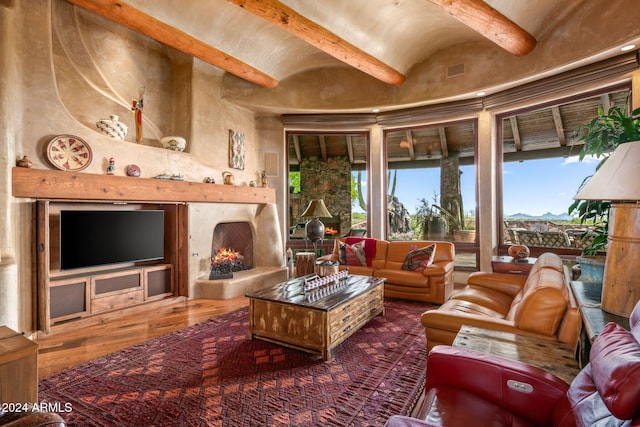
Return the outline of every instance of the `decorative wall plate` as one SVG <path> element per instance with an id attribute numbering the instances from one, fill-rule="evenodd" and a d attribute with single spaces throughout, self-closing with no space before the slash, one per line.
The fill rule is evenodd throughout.
<path id="1" fill-rule="evenodd" d="M 65 171 L 79 171 L 88 167 L 92 160 L 92 152 L 90 146 L 85 141 L 78 137 L 71 135 L 60 135 L 55 137 L 46 145 L 45 150 L 46 156 L 51 165 L 58 169 Z"/>

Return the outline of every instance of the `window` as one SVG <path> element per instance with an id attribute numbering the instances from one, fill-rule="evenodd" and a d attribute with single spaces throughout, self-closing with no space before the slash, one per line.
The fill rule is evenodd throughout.
<path id="1" fill-rule="evenodd" d="M 391 240 L 441 240 L 452 241 L 456 246 L 456 266 L 475 268 L 477 264 L 476 225 L 476 178 L 475 157 L 477 136 L 476 131 L 476 119 L 411 128 L 386 130 L 385 138 L 388 180 L 387 229 L 387 238 Z"/>
<path id="2" fill-rule="evenodd" d="M 367 226 L 367 177 L 368 133 L 362 132 L 343 133 L 287 132 L 289 168 L 289 240 L 303 243 L 305 238 L 304 225 L 308 219 L 301 216 L 311 200 L 322 199 L 332 217 L 320 218 L 325 226 L 325 239 L 332 245 L 331 240 L 351 233 L 365 234 Z"/>
<path id="3" fill-rule="evenodd" d="M 612 105 L 625 105 L 629 95 L 629 88 L 617 88 L 583 95 L 576 99 L 562 100 L 555 103 L 507 113 L 497 117 L 501 132 L 502 150 L 502 222 L 501 233 L 503 245 L 523 244 L 539 252 L 551 249 L 558 253 L 577 253 L 586 242 L 583 236 L 588 235 L 589 225 L 580 224 L 576 218 L 569 215 L 568 210 L 578 189 L 585 178 L 593 173 L 598 160 L 592 159 L 578 160 L 581 144 L 575 134 L 580 125 L 588 123 L 597 116 L 598 107 L 608 110 Z"/>

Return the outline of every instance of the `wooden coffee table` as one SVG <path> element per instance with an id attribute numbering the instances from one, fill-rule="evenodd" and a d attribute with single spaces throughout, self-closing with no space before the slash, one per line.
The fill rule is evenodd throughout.
<path id="1" fill-rule="evenodd" d="M 384 278 L 350 275 L 344 279 L 334 281 L 312 291 L 304 291 L 304 284 L 311 276 L 300 277 L 245 295 L 250 299 L 249 310 L 249 339 L 260 339 L 307 352 L 320 354 L 325 361 L 331 358 L 331 351 L 376 316 L 384 314 Z"/>
<path id="2" fill-rule="evenodd" d="M 546 339 L 465 325 L 460 330 L 453 343 L 453 347 L 464 347 L 504 357 L 509 359 L 521 361 L 542 368 L 568 383 L 571 383 L 580 370 L 574 351 L 568 344 L 550 339 Z"/>

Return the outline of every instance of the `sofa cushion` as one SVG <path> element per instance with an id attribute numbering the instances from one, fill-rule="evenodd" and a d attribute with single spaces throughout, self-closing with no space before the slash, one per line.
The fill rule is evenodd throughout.
<path id="1" fill-rule="evenodd" d="M 422 272 L 426 268 L 433 263 L 436 249 L 435 243 L 425 247 L 419 248 L 416 246 L 408 252 L 403 263 L 402 268 L 404 270 Z"/>
<path id="2" fill-rule="evenodd" d="M 593 379 L 601 398 L 611 413 L 618 419 L 625 420 L 640 416 L 640 345 L 629 331 L 614 323 L 608 323 L 595 341 L 590 354 L 590 361 Z"/>
<path id="3" fill-rule="evenodd" d="M 364 242 L 360 242 L 352 244 L 345 243 L 339 242 L 340 259 L 340 264 L 354 266 L 362 266 L 367 265 L 367 260 L 366 255 L 364 249 Z"/>

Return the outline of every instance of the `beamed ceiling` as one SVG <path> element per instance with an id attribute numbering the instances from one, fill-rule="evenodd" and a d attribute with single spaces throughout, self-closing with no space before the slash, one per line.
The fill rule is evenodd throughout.
<path id="1" fill-rule="evenodd" d="M 607 110 L 614 105 L 625 105 L 629 92 L 624 89 L 607 94 L 594 96 L 560 105 L 556 105 L 505 116 L 502 120 L 503 153 L 505 161 L 516 161 L 579 153 L 581 144 L 575 136 L 576 129 L 581 125 L 590 122 L 597 114 L 599 106 Z M 475 121 L 460 121 L 446 124 L 413 128 L 404 128 L 385 132 L 387 156 L 391 168 L 439 167 L 439 159 L 453 155 L 460 156 L 460 164 L 473 164 L 476 138 Z M 302 133 L 290 132 L 288 136 L 289 163 L 292 170 L 296 170 L 302 158 L 315 157 L 325 160 L 336 155 L 348 157 L 355 170 L 366 168 L 367 156 L 367 133 Z"/>

